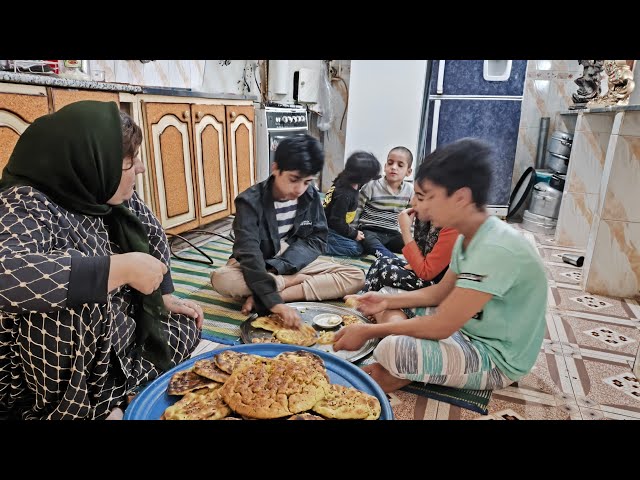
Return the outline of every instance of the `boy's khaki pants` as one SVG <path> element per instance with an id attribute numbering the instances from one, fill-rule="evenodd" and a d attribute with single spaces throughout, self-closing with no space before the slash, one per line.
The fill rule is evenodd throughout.
<path id="1" fill-rule="evenodd" d="M 304 292 L 304 299 L 299 300 L 314 301 L 341 298 L 346 295 L 358 292 L 364 286 L 364 273 L 360 268 L 324 260 L 316 259 L 297 273 L 311 276 L 301 284 Z M 212 286 L 220 295 L 237 298 L 243 298 L 253 294 L 245 282 L 239 262 L 231 257 L 225 266 L 213 271 L 210 276 Z M 272 274 L 275 279 L 278 292 L 284 289 L 285 281 L 282 275 Z"/>

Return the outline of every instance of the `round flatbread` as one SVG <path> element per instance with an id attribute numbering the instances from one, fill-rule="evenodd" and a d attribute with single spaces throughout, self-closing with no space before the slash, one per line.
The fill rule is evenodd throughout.
<path id="1" fill-rule="evenodd" d="M 184 370 L 175 373 L 169 381 L 167 392 L 170 395 L 183 395 L 194 390 L 205 387 L 210 388 L 215 388 L 220 386 L 220 383 L 218 383 L 209 379 L 199 375 L 192 370 Z"/>
<path id="2" fill-rule="evenodd" d="M 303 323 L 301 327 L 297 330 L 289 329 L 283 329 L 275 332 L 275 337 L 283 343 L 304 346 L 311 346 L 315 344 L 317 340 L 317 331 L 310 325 Z"/>
<path id="3" fill-rule="evenodd" d="M 277 314 L 272 314 L 268 316 L 260 316 L 250 323 L 255 328 L 260 328 L 266 330 L 275 332 L 281 329 L 286 328 L 283 323 L 281 317 Z"/>
<path id="4" fill-rule="evenodd" d="M 165 420 L 217 420 L 226 417 L 231 413 L 231 409 L 222 399 L 220 395 L 220 389 L 213 390 L 206 388 L 188 393 L 172 406 L 167 407 L 163 415 Z"/>
<path id="5" fill-rule="evenodd" d="M 224 372 L 231 374 L 236 367 L 244 360 L 252 360 L 256 357 L 263 358 L 256 355 L 237 352 L 230 350 L 226 350 L 214 356 L 214 362 L 217 367 Z"/>
<path id="6" fill-rule="evenodd" d="M 308 410 L 325 396 L 325 392 L 329 390 L 329 384 L 325 375 L 318 371 L 317 367 L 311 361 L 295 361 L 273 358 L 268 361 L 257 359 L 251 362 L 243 362 L 234 370 L 229 379 L 220 390 L 223 399 L 237 414 L 253 418 L 264 419 L 285 417 Z"/>
<path id="7" fill-rule="evenodd" d="M 352 387 L 347 387 L 331 383 L 329 391 L 326 396 L 313 406 L 312 410 L 317 413 L 327 418 L 344 419 L 355 419 L 374 420 L 379 418 L 381 411 L 380 401 L 375 397 Z"/>
<path id="8" fill-rule="evenodd" d="M 230 374 L 225 372 L 216 366 L 213 359 L 203 359 L 195 362 L 194 366 L 193 371 L 199 375 L 211 380 L 218 382 L 223 383 L 228 379 Z"/>

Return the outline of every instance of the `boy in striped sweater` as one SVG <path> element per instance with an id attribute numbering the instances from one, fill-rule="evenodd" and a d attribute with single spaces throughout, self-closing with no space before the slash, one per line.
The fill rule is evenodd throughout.
<path id="1" fill-rule="evenodd" d="M 386 256 L 395 256 L 391 252 L 400 253 L 405 245 L 399 228 L 398 217 L 399 213 L 410 206 L 414 190 L 412 184 L 404 180 L 412 171 L 413 156 L 410 150 L 400 145 L 390 150 L 384 168 L 384 177 L 379 179 L 370 181 L 361 188 L 359 198 L 359 205 L 352 224 L 365 235 L 362 243 L 364 254 L 372 254 L 377 257 Z"/>

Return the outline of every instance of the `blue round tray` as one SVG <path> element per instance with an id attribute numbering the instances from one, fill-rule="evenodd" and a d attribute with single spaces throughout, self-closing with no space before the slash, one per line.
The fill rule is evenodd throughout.
<path id="1" fill-rule="evenodd" d="M 381 408 L 380 420 L 393 420 L 393 413 L 388 398 L 376 382 L 359 368 L 351 363 L 332 354 L 306 347 L 278 344 L 253 344 L 226 347 L 204 353 L 178 365 L 157 378 L 135 397 L 131 404 L 126 408 L 124 420 L 159 420 L 166 408 L 173 404 L 181 397 L 167 395 L 168 384 L 172 375 L 179 371 L 192 368 L 196 361 L 209 358 L 225 350 L 229 350 L 260 355 L 267 357 L 273 357 L 285 351 L 305 350 L 320 356 L 324 361 L 331 383 L 338 384 L 359 389 L 378 398 Z"/>

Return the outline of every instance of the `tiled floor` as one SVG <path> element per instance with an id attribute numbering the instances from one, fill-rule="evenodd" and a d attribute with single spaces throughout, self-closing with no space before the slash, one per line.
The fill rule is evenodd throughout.
<path id="1" fill-rule="evenodd" d="M 470 419 L 485 420 L 546 419 L 565 420 L 620 419 L 629 420 L 640 419 L 640 382 L 631 369 L 640 344 L 640 305 L 636 299 L 620 299 L 588 294 L 580 290 L 579 279 L 582 269 L 562 262 L 560 255 L 565 252 L 584 253 L 578 250 L 556 246 L 554 238 L 522 230 L 523 234 L 535 245 L 546 266 L 549 282 L 549 292 L 546 335 L 536 363 L 531 372 L 517 383 L 493 393 L 489 406 L 489 415 L 483 415 L 445 403 L 401 391 L 389 395 L 396 419 Z M 218 348 L 219 344 L 203 341 L 195 351 L 194 356 Z M 219 225 L 216 229 L 228 229 L 230 225 Z"/>

